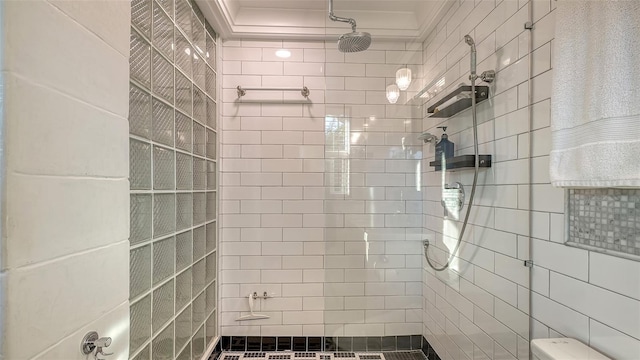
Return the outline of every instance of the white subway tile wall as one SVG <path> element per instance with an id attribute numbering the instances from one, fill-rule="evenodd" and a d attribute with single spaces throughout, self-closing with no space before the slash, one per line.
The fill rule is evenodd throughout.
<path id="1" fill-rule="evenodd" d="M 424 325 L 423 334 L 442 359 L 528 359 L 529 338 L 568 336 L 576 338 L 613 358 L 630 359 L 640 358 L 640 297 L 637 291 L 637 262 L 564 245 L 564 192 L 549 186 L 548 159 L 550 148 L 550 111 L 555 13 L 555 0 L 532 0 L 534 25 L 532 33 L 523 28 L 529 16 L 529 1 L 489 1 L 456 1 L 434 31 L 423 44 L 423 79 L 426 84 L 443 73 L 448 90 L 469 79 L 469 48 L 463 41 L 464 34 L 470 34 L 478 45 L 478 71 L 495 69 L 497 73 L 490 100 L 478 106 L 480 153 L 493 154 L 493 168 L 481 172 L 475 203 L 465 238 L 451 271 L 436 273 L 425 264 L 423 276 Z M 462 223 L 455 221 L 443 222 L 440 202 L 441 173 L 433 171 L 427 166 L 434 154 L 433 145 L 425 145 L 423 166 L 424 230 L 436 246 L 430 248 L 430 257 L 442 264 L 454 242 Z M 467 111 L 447 120 L 429 118 L 425 110 L 423 128 L 439 136 L 438 126 L 448 126 L 447 132 L 456 146 L 456 154 L 472 154 L 471 112 Z M 446 183 L 461 181 L 466 187 L 471 185 L 473 171 L 469 170 L 448 174 Z M 532 105 L 528 101 L 529 55 L 532 61 Z M 531 285 L 523 260 L 534 260 Z M 529 334 L 529 318 L 533 323 L 533 333 Z M 530 124 L 528 114 L 531 109 L 533 115 Z M 529 48 L 530 39 L 533 43 L 533 52 Z"/>
<path id="2" fill-rule="evenodd" d="M 384 95 L 386 85 L 394 82 L 396 70 L 408 63 L 419 76 L 421 57 L 414 44 L 377 42 L 375 50 L 361 54 L 338 53 L 335 42 L 229 41 L 222 44 L 223 91 L 221 183 L 221 304 L 221 330 L 223 335 L 288 336 L 368 336 L 421 334 L 422 324 L 420 235 L 422 224 L 421 190 L 419 183 L 422 147 L 416 136 L 422 131 L 419 108 L 411 105 L 389 105 Z M 249 91 L 239 100 L 236 86 L 310 88 L 309 101 L 302 98 L 299 91 L 284 92 Z M 253 292 L 269 294 L 270 298 L 256 300 L 254 312 L 269 315 L 271 319 L 237 322 L 236 318 L 249 313 L 247 296 Z M 289 59 L 276 58 L 275 51 L 282 48 L 292 51 Z"/>
<path id="3" fill-rule="evenodd" d="M 201 358 L 217 334 L 217 153 L 216 36 L 195 3 L 185 0 L 133 0 L 131 4 L 130 113 L 130 176 L 131 180 L 130 241 L 130 359 L 188 358 Z"/>

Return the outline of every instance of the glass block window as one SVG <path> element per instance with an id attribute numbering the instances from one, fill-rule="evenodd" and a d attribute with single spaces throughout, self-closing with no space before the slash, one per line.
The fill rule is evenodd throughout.
<path id="1" fill-rule="evenodd" d="M 131 0 L 132 14 L 130 45 L 130 194 L 130 359 L 199 359 L 217 335 L 216 307 L 217 265 L 217 172 L 216 49 L 217 35 L 192 0 Z"/>
<path id="2" fill-rule="evenodd" d="M 636 260 L 640 259 L 640 189 L 570 189 L 568 193 L 568 244 L 584 247 L 594 251 L 604 252 L 626 256 L 631 256 Z"/>

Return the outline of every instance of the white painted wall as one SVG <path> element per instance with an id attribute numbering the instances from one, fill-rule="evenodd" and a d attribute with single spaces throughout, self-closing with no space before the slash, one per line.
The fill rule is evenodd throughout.
<path id="1" fill-rule="evenodd" d="M 476 209 L 472 212 L 471 227 L 461 250 L 458 272 L 436 275 L 426 266 L 424 276 L 424 334 L 443 359 L 499 358 L 528 358 L 528 313 L 533 317 L 533 338 L 565 336 L 574 337 L 615 359 L 636 359 L 640 357 L 640 266 L 638 262 L 564 246 L 564 191 L 549 186 L 550 115 L 555 0 L 533 0 L 533 53 L 529 52 L 529 32 L 522 27 L 529 17 L 528 2 L 511 0 L 495 1 L 459 1 L 424 43 L 425 80 L 429 81 L 442 71 L 446 73 L 446 85 L 454 85 L 466 80 L 469 69 L 468 46 L 462 41 L 465 34 L 473 35 L 478 47 L 478 70 L 495 69 L 498 73 L 492 92 L 493 99 L 479 106 L 481 153 L 493 154 L 495 165 L 481 176 Z M 426 172 L 425 229 L 442 233 L 442 210 L 439 204 L 440 173 Z M 471 115 L 468 111 L 445 122 L 460 154 L 472 154 Z M 529 56 L 533 62 L 533 117 L 530 129 L 527 79 Z M 532 258 L 535 263 L 531 286 L 521 260 Z M 470 185 L 471 171 L 451 177 Z M 433 130 L 440 123 L 425 117 L 424 130 Z M 431 149 L 424 152 L 428 163 L 434 155 Z M 443 259 L 443 252 L 433 251 L 432 256 Z M 529 308 L 529 286 L 532 291 L 532 304 Z M 527 253 L 531 240 L 533 253 Z"/>
<path id="2" fill-rule="evenodd" d="M 407 63 L 416 71 L 422 62 L 419 44 L 375 42 L 367 52 L 346 55 L 337 51 L 335 42 L 227 41 L 223 46 L 222 194 L 221 323 L 223 335 L 283 335 L 370 336 L 420 334 L 421 330 L 421 271 L 420 242 L 422 203 L 416 175 L 422 148 L 416 136 L 421 131 L 417 108 L 406 105 L 388 104 L 383 89 L 392 82 L 397 69 Z M 247 294 L 254 291 L 271 293 L 274 298 L 257 302 L 257 312 L 269 315 L 271 319 L 239 323 L 234 320 L 248 312 Z M 248 91 L 241 103 L 236 102 L 238 84 L 247 87 L 310 87 L 310 103 L 303 103 L 299 92 L 272 92 Z M 326 130 L 326 116 L 349 119 L 349 133 L 345 134 L 347 147 L 333 148 L 333 134 Z M 285 61 L 274 56 L 278 48 L 288 48 L 293 54 Z"/>
<path id="3" fill-rule="evenodd" d="M 3 3 L 4 63 L 2 69 L 5 89 L 4 120 L 5 180 L 3 202 L 3 343 L 2 356 L 7 359 L 85 359 L 78 349 L 81 339 L 91 329 L 114 339 L 109 351 L 116 352 L 112 359 L 127 359 L 129 334 L 128 281 L 128 215 L 129 211 L 128 182 L 128 72 L 130 4 L 123 1 L 8 1 Z"/>

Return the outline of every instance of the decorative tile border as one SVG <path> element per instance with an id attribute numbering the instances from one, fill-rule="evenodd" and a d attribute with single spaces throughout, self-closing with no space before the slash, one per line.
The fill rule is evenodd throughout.
<path id="1" fill-rule="evenodd" d="M 621 255 L 626 257 L 630 255 L 636 260 L 640 260 L 640 189 L 572 189 L 568 191 L 567 212 L 568 219 L 567 244 L 587 248 L 591 250 Z"/>
<path id="2" fill-rule="evenodd" d="M 322 351 L 306 352 L 283 351 L 277 352 L 242 352 L 226 351 L 221 354 L 218 360 L 428 360 L 425 355 L 421 350 L 409 350 L 405 351 L 373 352 L 320 352 Z"/>
<path id="3" fill-rule="evenodd" d="M 372 352 L 395 351 L 421 350 L 429 360 L 441 360 L 424 337 L 420 335 L 405 336 L 363 337 L 269 337 L 235 336 L 222 336 L 209 360 L 215 360 L 221 355 L 222 351 L 260 351 L 264 352 L 279 351 L 318 352 Z"/>

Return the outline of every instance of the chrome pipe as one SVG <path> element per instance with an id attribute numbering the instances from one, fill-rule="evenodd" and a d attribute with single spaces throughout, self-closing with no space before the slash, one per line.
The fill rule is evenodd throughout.
<path id="1" fill-rule="evenodd" d="M 356 32 L 356 23 L 355 19 L 351 18 L 347 18 L 336 16 L 333 11 L 333 0 L 329 0 L 329 16 L 330 20 L 335 21 L 348 23 L 351 25 L 353 33 L 354 32 Z"/>

